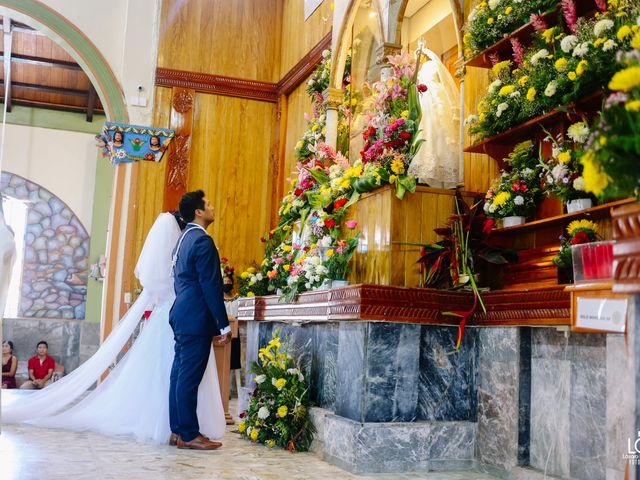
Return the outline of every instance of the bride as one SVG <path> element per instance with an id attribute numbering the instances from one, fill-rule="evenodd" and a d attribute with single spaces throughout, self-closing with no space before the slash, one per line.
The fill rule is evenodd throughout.
<path id="1" fill-rule="evenodd" d="M 173 333 L 168 321 L 169 313 L 175 297 L 171 272 L 171 255 L 181 233 L 175 217 L 169 213 L 162 213 L 151 228 L 134 271 L 144 288 L 137 300 L 92 357 L 73 372 L 44 389 L 27 393 L 2 390 L 2 422 L 7 423 L 27 423 L 32 425 L 81 431 L 90 430 L 113 436 L 127 435 L 141 441 L 166 443 L 170 436 L 168 397 L 170 374 L 174 353 Z M 197 412 L 201 433 L 210 438 L 221 438 L 226 427 L 213 350 L 211 350 L 206 371 L 199 387 Z M 130 349 L 96 388 L 78 401 L 113 363 L 138 325 L 144 313 L 153 310 Z"/>

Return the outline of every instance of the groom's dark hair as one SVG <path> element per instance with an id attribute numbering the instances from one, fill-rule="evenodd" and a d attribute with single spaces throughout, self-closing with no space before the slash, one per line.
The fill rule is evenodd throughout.
<path id="1" fill-rule="evenodd" d="M 179 211 L 183 220 L 188 223 L 192 222 L 195 218 L 195 211 L 198 209 L 204 210 L 205 206 L 204 198 L 206 193 L 202 190 L 197 190 L 192 192 L 188 192 L 183 195 L 179 203 Z"/>

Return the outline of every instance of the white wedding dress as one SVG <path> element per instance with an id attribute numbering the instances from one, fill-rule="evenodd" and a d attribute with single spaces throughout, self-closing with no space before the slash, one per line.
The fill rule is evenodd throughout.
<path id="1" fill-rule="evenodd" d="M 437 55 L 430 50 L 423 48 L 423 53 L 430 59 L 421 66 L 417 80 L 419 84 L 425 84 L 429 89 L 420 95 L 420 102 L 422 110 L 422 116 L 419 128 L 419 138 L 425 140 L 409 166 L 408 173 L 415 176 L 419 182 L 437 188 L 454 188 L 463 181 L 463 170 L 460 153 L 460 95 L 457 87 L 451 75 Z"/>
<path id="2" fill-rule="evenodd" d="M 25 394 L 9 390 L 2 390 L 2 422 L 7 423 L 23 422 L 39 426 L 81 431 L 90 430 L 112 436 L 130 436 L 140 441 L 167 442 L 170 435 L 168 405 L 170 373 L 174 355 L 173 333 L 168 321 L 169 311 L 174 301 L 173 282 L 171 275 L 171 253 L 181 233 L 172 214 L 162 213 L 149 232 L 136 267 L 136 274 L 145 289 L 93 356 L 73 372 L 44 389 Z M 197 412 L 201 433 L 213 439 L 221 438 L 226 427 L 214 355 L 212 348 L 204 376 L 199 388 Z M 131 347 L 103 381 L 83 399 L 73 405 L 95 383 L 114 361 L 134 331 L 145 311 L 152 308 L 152 313 Z"/>

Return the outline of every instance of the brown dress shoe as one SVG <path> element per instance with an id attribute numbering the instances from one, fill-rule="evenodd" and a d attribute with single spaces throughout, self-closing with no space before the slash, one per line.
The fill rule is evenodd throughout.
<path id="1" fill-rule="evenodd" d="M 207 440 L 202 435 L 198 435 L 197 437 L 192 440 L 188 442 L 184 442 L 179 436 L 177 442 L 177 447 L 180 449 L 208 450 L 214 450 L 218 448 L 223 445 L 220 443 Z"/>
<path id="2" fill-rule="evenodd" d="M 169 445 L 172 446 L 177 446 L 178 434 L 175 433 L 171 433 L 169 440 Z"/>

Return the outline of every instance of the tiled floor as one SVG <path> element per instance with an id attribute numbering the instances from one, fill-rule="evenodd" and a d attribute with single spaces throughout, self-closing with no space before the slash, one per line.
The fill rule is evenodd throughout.
<path id="1" fill-rule="evenodd" d="M 361 479 L 392 480 L 400 479 L 459 480 L 489 480 L 493 478 L 484 474 L 472 472 L 392 474 L 357 476 L 324 462 L 318 455 L 311 453 L 291 453 L 254 444 L 242 439 L 229 428 L 223 440 L 224 448 L 213 452 L 198 452 L 178 449 L 174 447 L 138 443 L 127 439 L 107 437 L 92 433 L 81 433 L 44 429 L 26 426 L 4 425 L 0 439 L 0 480 L 102 480 L 237 479 L 242 480 Z"/>

